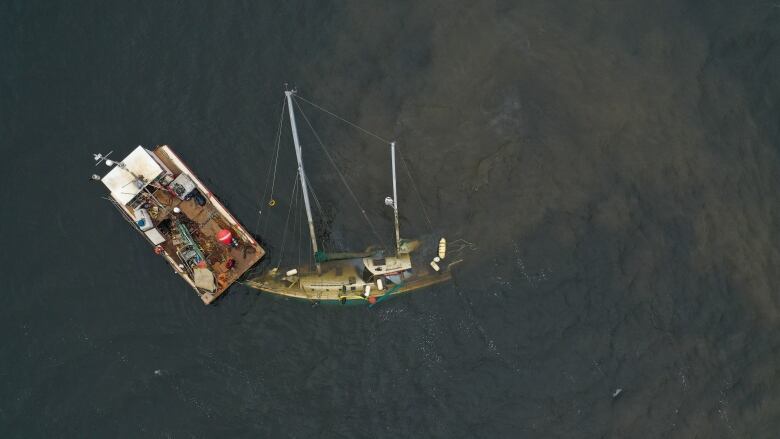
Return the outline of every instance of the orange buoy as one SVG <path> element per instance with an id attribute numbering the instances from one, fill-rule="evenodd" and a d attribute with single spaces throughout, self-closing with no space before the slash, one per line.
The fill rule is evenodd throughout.
<path id="1" fill-rule="evenodd" d="M 227 286 L 228 277 L 226 273 L 219 273 L 217 277 L 217 282 L 218 284 L 220 289 L 225 288 L 223 287 Z"/>
<path id="2" fill-rule="evenodd" d="M 163 253 L 163 247 L 160 245 L 156 245 L 154 248 L 154 250 L 155 254 L 159 255 Z"/>
<path id="3" fill-rule="evenodd" d="M 219 242 L 224 245 L 230 246 L 232 242 L 233 237 L 231 231 L 227 229 L 222 229 L 217 232 L 216 237 Z"/>
<path id="4" fill-rule="evenodd" d="M 376 296 L 369 296 L 368 298 L 368 302 L 371 304 L 375 304 L 377 300 Z"/>

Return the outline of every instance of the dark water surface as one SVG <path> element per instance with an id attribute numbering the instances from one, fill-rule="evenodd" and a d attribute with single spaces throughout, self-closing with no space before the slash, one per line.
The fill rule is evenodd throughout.
<path id="1" fill-rule="evenodd" d="M 780 291 L 777 278 L 780 85 L 780 6 L 769 1 L 403 2 L 110 2 L 42 4 L 6 0 L 0 7 L 0 110 L 3 304 L 0 308 L 0 437 L 485 437 L 588 437 L 771 438 L 780 432 Z M 397 138 L 419 185 L 437 235 L 467 239 L 479 246 L 454 282 L 368 308 L 311 307 L 237 286 L 214 307 L 205 307 L 101 197 L 102 187 L 88 181 L 94 152 L 126 153 L 136 145 L 170 144 L 250 229 L 256 223 L 285 82 L 295 84 L 302 94 L 387 137 Z M 384 237 L 391 238 L 392 223 L 381 199 L 390 192 L 387 148 L 311 111 L 312 117 Z M 328 215 L 329 244 L 357 249 L 371 240 L 359 214 L 316 149 L 307 149 L 309 172 Z M 408 182 L 401 180 L 402 229 L 408 237 L 427 232 Z M 277 185 L 282 210 L 294 176 L 289 137 L 284 137 Z M 273 258 L 280 253 L 283 212 L 259 226 Z"/>

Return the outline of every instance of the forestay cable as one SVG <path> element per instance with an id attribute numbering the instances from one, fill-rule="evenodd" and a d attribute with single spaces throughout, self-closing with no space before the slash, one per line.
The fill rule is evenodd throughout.
<path id="1" fill-rule="evenodd" d="M 389 144 L 391 141 L 383 138 L 380 136 L 372 132 L 361 127 L 354 123 L 349 121 L 316 104 L 296 94 L 295 97 L 302 100 L 307 103 L 324 112 L 332 116 L 371 136 L 385 143 Z"/>
<path id="2" fill-rule="evenodd" d="M 279 155 L 281 134 L 283 125 L 284 117 L 284 112 L 287 103 L 285 98 L 283 105 L 278 126 L 273 165 L 272 183 L 271 185 L 270 198 L 269 203 L 273 198 L 278 160 Z"/>
<path id="3" fill-rule="evenodd" d="M 283 104 L 280 116 L 277 130 L 274 160 L 270 162 L 267 170 L 263 193 L 259 203 L 261 207 L 265 201 L 268 188 L 269 180 L 273 176 L 273 182 L 271 188 L 271 199 L 273 199 L 273 193 L 276 175 L 276 167 L 278 162 L 278 158 L 281 134 L 284 117 L 284 111 L 286 107 L 286 99 L 283 99 Z M 258 214 L 256 224 L 254 230 L 257 234 L 259 232 L 258 227 L 259 227 L 262 214 L 262 208 L 258 209 Z M 263 236 L 265 233 L 265 229 L 267 228 L 268 220 L 267 219 L 263 232 Z M 273 165 L 273 173 L 270 171 Z"/>

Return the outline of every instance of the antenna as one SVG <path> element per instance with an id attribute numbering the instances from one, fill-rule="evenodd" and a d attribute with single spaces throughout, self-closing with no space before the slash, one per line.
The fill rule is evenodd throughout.
<path id="1" fill-rule="evenodd" d="M 138 189 L 142 189 L 146 183 L 145 179 L 137 175 L 128 169 L 125 164 L 121 161 L 117 162 L 108 158 L 114 151 L 110 151 L 110 152 L 104 155 L 100 153 L 93 154 L 93 157 L 96 162 L 95 166 L 97 166 L 101 163 L 105 163 L 109 167 L 116 166 L 124 170 L 130 174 L 134 180 L 124 185 L 126 186 L 129 184 L 134 183 Z M 101 177 L 96 174 L 91 175 L 91 180 L 100 181 Z"/>
<path id="2" fill-rule="evenodd" d="M 108 160 L 109 155 L 114 152 L 110 150 L 110 152 L 104 155 L 100 153 L 94 154 L 93 153 L 93 157 L 96 162 L 95 166 L 97 166 L 104 161 L 105 161 L 108 166 L 112 166 L 113 162 L 114 161 Z"/>

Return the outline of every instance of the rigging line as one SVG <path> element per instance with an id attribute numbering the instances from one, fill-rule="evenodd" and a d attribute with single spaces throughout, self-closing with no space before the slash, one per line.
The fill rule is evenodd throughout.
<path id="1" fill-rule="evenodd" d="M 413 177 L 401 151 L 400 148 L 397 148 L 401 161 L 412 184 L 413 189 L 417 196 L 420 206 L 425 218 L 429 228 L 429 232 L 433 232 L 433 228 L 432 223 L 427 213 L 420 193 Z"/>
<path id="2" fill-rule="evenodd" d="M 280 141 L 284 118 L 284 111 L 286 107 L 287 103 L 285 98 L 281 112 L 280 118 L 277 131 L 277 135 L 275 148 L 275 152 L 273 164 L 273 178 L 271 188 L 270 197 L 273 198 L 277 168 L 280 146 Z"/>
<path id="3" fill-rule="evenodd" d="M 294 195 L 292 208 L 294 219 L 291 229 L 291 241 L 295 239 L 296 232 L 300 219 L 301 204 L 302 196 L 302 189 L 299 182 L 298 191 Z M 296 243 L 295 247 L 300 251 L 300 240 Z M 295 255 L 292 252 L 291 257 Z"/>
<path id="4" fill-rule="evenodd" d="M 341 121 L 348 124 L 357 129 L 385 143 L 390 143 L 390 140 L 385 139 L 378 135 L 366 129 L 361 127 L 354 123 L 349 121 L 318 105 L 296 94 L 295 97 L 302 100 L 307 103 Z"/>
<path id="5" fill-rule="evenodd" d="M 284 234 L 282 240 L 282 247 L 279 253 L 279 262 L 277 266 L 281 265 L 284 258 L 284 253 L 287 248 L 287 232 L 289 229 L 288 225 L 291 217 L 294 223 L 295 219 L 295 215 L 294 214 L 298 205 L 298 195 L 299 183 L 297 180 L 293 185 L 293 190 L 290 196 L 290 207 L 287 213 L 287 219 L 284 223 Z M 295 224 L 292 225 L 293 230 L 290 234 L 295 235 Z"/>
<path id="6" fill-rule="evenodd" d="M 307 186 L 311 192 L 313 198 L 315 202 L 315 206 L 317 207 L 321 220 L 324 221 L 325 215 L 317 195 L 311 183 L 308 178 L 308 176 L 304 174 L 305 176 Z M 325 238 L 320 242 L 323 252 L 327 252 L 326 244 L 325 243 Z"/>
<path id="7" fill-rule="evenodd" d="M 264 201 L 267 193 L 269 180 L 271 176 L 271 166 L 276 162 L 269 162 L 268 171 L 267 169 L 263 193 L 259 203 L 261 207 Z M 276 150 L 278 156 L 279 143 L 279 139 L 281 135 L 281 127 L 283 122 L 284 112 L 286 105 L 286 98 L 283 98 L 283 104 L 277 131 L 277 141 Z M 258 214 L 255 227 L 254 229 L 255 233 L 259 233 L 258 227 L 260 226 L 260 222 L 262 214 L 262 209 L 258 209 Z M 274 166 L 274 178 L 276 173 Z M 267 221 L 266 224 L 267 227 Z"/>
<path id="8" fill-rule="evenodd" d="M 299 201 L 299 206 L 302 207 L 297 209 L 297 214 L 298 234 L 298 241 L 297 245 L 298 253 L 298 258 L 297 267 L 301 267 L 301 258 L 302 226 L 302 215 L 301 211 L 304 210 Z M 300 198 L 304 197 L 303 196 L 303 191 L 300 192 Z"/>
<path id="9" fill-rule="evenodd" d="M 297 192 L 298 184 L 298 176 L 296 172 L 293 189 L 290 201 L 290 206 L 288 210 L 288 214 L 285 223 L 283 235 L 282 246 L 281 244 L 279 259 L 276 267 L 277 271 L 281 264 L 285 248 L 288 224 L 290 218 L 290 214 L 292 210 L 294 197 Z"/>
<path id="10" fill-rule="evenodd" d="M 327 149 L 305 114 L 297 103 L 297 100 L 294 101 L 304 119 L 312 131 L 316 139 L 323 150 L 345 186 L 353 199 L 359 208 L 364 218 L 372 230 L 374 234 L 383 248 L 387 248 L 383 240 L 370 220 L 366 212 L 358 200 L 356 196 L 347 182 L 345 177 L 337 166 L 333 158 Z"/>
<path id="11" fill-rule="evenodd" d="M 312 184 L 311 183 L 307 175 L 305 177 L 308 189 L 311 191 L 316 207 L 317 207 L 320 214 L 322 216 L 324 215 L 321 204 L 320 203 Z"/>
<path id="12" fill-rule="evenodd" d="M 309 256 L 308 259 L 308 267 L 312 267 L 314 265 L 313 260 L 313 253 L 311 252 L 307 252 Z M 325 250 L 323 245 L 323 251 Z"/>

